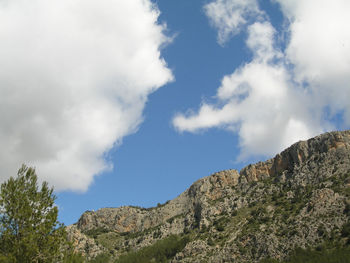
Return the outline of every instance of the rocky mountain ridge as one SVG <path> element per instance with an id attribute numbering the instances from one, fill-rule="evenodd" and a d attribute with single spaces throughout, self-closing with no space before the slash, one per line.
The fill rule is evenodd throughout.
<path id="1" fill-rule="evenodd" d="M 266 257 L 281 259 L 286 258 L 289 252 L 297 246 L 316 246 L 329 239 L 341 239 L 341 229 L 349 220 L 350 204 L 349 200 L 350 172 L 350 130 L 323 134 L 309 140 L 296 143 L 271 159 L 247 166 L 239 172 L 235 170 L 225 170 L 203 178 L 197 181 L 188 189 L 176 198 L 160 206 L 148 209 L 137 207 L 103 208 L 96 211 L 86 211 L 76 224 L 68 227 L 69 234 L 77 249 L 89 258 L 93 258 L 102 253 L 108 253 L 113 260 L 130 251 L 136 251 L 172 235 L 189 235 L 189 240 L 185 247 L 172 258 L 170 262 L 257 262 Z"/>

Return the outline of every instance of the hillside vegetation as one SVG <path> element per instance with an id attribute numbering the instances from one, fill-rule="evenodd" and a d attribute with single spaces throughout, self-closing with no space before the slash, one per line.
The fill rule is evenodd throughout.
<path id="1" fill-rule="evenodd" d="M 76 224 L 68 227 L 68 233 L 76 248 L 89 260 L 104 258 L 104 262 L 210 262 L 214 263 L 225 262 L 311 262 L 349 262 L 350 222 L 350 130 L 323 134 L 309 140 L 296 143 L 272 159 L 245 167 L 239 173 L 235 170 L 222 171 L 199 180 L 178 197 L 162 205 L 148 209 L 137 207 L 103 208 L 95 212 L 89 211 L 85 212 Z"/>

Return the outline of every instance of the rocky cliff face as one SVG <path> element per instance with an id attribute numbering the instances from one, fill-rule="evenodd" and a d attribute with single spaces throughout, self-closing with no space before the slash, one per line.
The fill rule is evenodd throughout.
<path id="1" fill-rule="evenodd" d="M 171 262 L 257 262 L 264 257 L 284 258 L 297 246 L 305 247 L 319 245 L 326 240 L 337 239 L 341 240 L 341 228 L 349 221 L 350 201 L 350 130 L 323 134 L 309 140 L 296 143 L 270 160 L 247 166 L 240 171 L 232 170 L 222 171 L 201 179 L 196 182 L 178 197 L 158 207 L 147 209 L 136 207 L 103 208 L 95 212 L 89 211 L 84 213 L 76 224 L 68 228 L 71 238 L 76 244 L 77 249 L 90 258 L 100 253 L 110 253 L 115 259 L 129 251 L 134 251 L 152 244 L 173 234 L 189 236 L 189 241 L 185 247 L 174 256 Z"/>

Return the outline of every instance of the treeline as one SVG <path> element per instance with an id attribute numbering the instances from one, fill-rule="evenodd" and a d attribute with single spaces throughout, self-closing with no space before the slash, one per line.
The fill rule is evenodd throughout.
<path id="1" fill-rule="evenodd" d="M 289 259 L 285 261 L 279 261 L 275 259 L 265 259 L 259 262 L 262 263 L 350 263 L 350 247 L 339 247 L 341 248 L 325 249 L 327 250 L 319 249 L 321 250 L 313 249 L 303 249 L 299 248 L 294 251 L 291 255 Z"/>

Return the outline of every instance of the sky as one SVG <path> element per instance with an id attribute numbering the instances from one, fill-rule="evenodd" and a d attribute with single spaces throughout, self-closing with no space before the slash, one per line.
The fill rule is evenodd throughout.
<path id="1" fill-rule="evenodd" d="M 292 144 L 327 131 L 348 129 L 350 125 L 350 18 L 350 2 L 346 0 L 175 0 L 49 0 L 26 1 L 22 0 L 0 0 L 0 144 L 4 150 L 0 152 L 0 183 L 14 176 L 22 163 L 35 167 L 40 181 L 47 181 L 54 187 L 59 209 L 59 220 L 68 225 L 76 222 L 84 211 L 126 205 L 150 207 L 174 198 L 189 187 L 194 181 L 224 169 L 240 169 L 250 163 L 270 158 Z"/>

